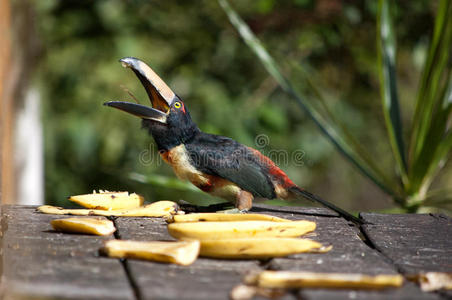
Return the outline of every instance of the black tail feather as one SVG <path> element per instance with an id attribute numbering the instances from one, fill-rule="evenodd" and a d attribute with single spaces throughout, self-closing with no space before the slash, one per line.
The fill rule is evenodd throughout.
<path id="1" fill-rule="evenodd" d="M 304 197 L 312 201 L 317 202 L 330 209 L 336 212 L 341 216 L 347 220 L 351 221 L 357 224 L 365 224 L 364 220 L 358 218 L 352 215 L 344 210 L 325 200 L 324 200 L 317 196 L 309 192 L 298 187 L 293 187 L 289 189 L 291 190 L 290 191 L 296 194 Z"/>

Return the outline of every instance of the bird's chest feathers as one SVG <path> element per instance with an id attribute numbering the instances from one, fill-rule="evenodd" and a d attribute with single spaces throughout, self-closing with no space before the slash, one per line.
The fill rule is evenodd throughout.
<path id="1" fill-rule="evenodd" d="M 188 152 L 183 144 L 161 153 L 162 158 L 169 164 L 171 165 L 177 177 L 183 180 L 187 180 L 198 186 L 206 184 L 209 182 L 209 178 L 202 173 L 193 166 L 190 162 L 190 158 Z"/>

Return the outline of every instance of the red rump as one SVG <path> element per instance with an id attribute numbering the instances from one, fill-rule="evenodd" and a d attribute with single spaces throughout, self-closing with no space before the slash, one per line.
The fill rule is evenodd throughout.
<path id="1" fill-rule="evenodd" d="M 210 180 L 206 183 L 203 183 L 203 184 L 196 186 L 200 189 L 205 192 L 209 192 L 213 189 L 214 185 L 212 184 L 212 180 Z"/>
<path id="2" fill-rule="evenodd" d="M 259 161 L 268 167 L 268 172 L 276 179 L 277 179 L 284 188 L 289 188 L 295 186 L 296 186 L 291 179 L 287 176 L 285 172 L 280 169 L 272 160 L 257 150 L 250 147 L 247 147 L 258 157 Z"/>

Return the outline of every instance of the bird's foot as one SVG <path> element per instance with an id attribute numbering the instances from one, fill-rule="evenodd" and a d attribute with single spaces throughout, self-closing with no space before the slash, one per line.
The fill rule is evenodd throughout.
<path id="1" fill-rule="evenodd" d="M 237 194 L 236 198 L 235 207 L 239 209 L 240 210 L 244 210 L 246 211 L 252 208 L 252 204 L 254 197 L 250 192 L 243 190 L 242 190 Z"/>

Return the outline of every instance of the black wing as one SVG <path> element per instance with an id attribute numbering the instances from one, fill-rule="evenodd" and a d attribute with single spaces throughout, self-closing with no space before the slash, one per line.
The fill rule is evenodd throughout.
<path id="1" fill-rule="evenodd" d="M 276 198 L 274 187 L 268 175 L 267 168 L 249 148 L 229 138 L 200 132 L 192 141 L 185 144 L 187 150 L 194 166 L 201 171 L 210 175 L 214 175 L 228 180 L 236 184 L 244 190 L 251 192 L 254 196 L 271 199 Z"/>

